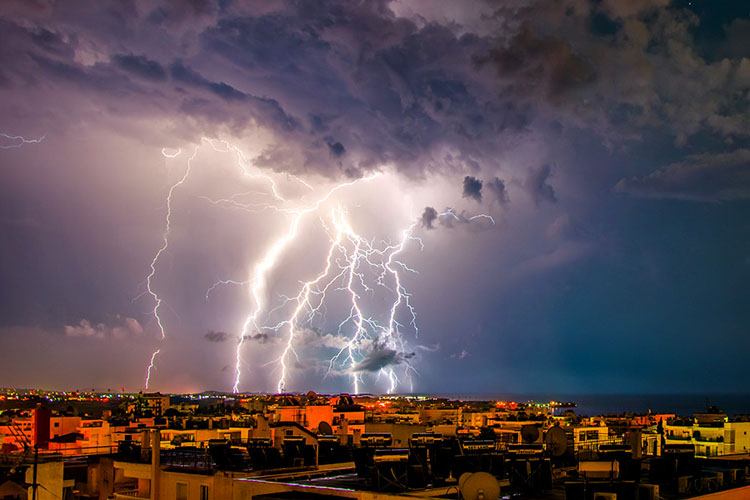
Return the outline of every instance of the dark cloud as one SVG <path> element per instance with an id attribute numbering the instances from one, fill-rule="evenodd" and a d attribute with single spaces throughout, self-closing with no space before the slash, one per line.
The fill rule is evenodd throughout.
<path id="1" fill-rule="evenodd" d="M 249 341 L 256 342 L 262 344 L 266 344 L 272 340 L 268 334 L 264 333 L 257 333 L 250 335 L 245 335 L 244 338 L 245 341 Z"/>
<path id="2" fill-rule="evenodd" d="M 165 69 L 157 62 L 149 59 L 143 55 L 121 54 L 115 54 L 112 59 L 114 64 L 124 70 L 137 76 L 147 79 L 159 81 L 165 80 L 167 76 Z"/>
<path id="3" fill-rule="evenodd" d="M 481 31 L 447 22 L 425 22 L 424 15 L 406 18 L 393 15 L 398 6 L 382 1 L 361 3 L 331 2 L 314 9 L 302 2 L 279 2 L 248 10 L 238 5 L 205 5 L 179 9 L 168 3 L 141 12 L 133 7 L 106 8 L 94 3 L 64 10 L 52 9 L 44 15 L 15 3 L 2 18 L 2 79 L 8 85 L 56 88 L 64 81 L 103 95 L 98 112 L 120 114 L 124 95 L 132 112 L 147 116 L 156 112 L 184 126 L 176 133 L 194 137 L 220 127 L 239 133 L 254 124 L 274 131 L 274 143 L 257 158 L 277 170 L 315 171 L 330 175 L 351 175 L 391 164 L 412 175 L 424 170 L 496 173 L 498 157 L 523 139 L 545 139 L 545 132 L 532 124 L 553 121 L 563 129 L 589 130 L 610 147 L 638 139 L 644 126 L 662 128 L 682 145 L 703 130 L 732 138 L 748 136 L 748 116 L 737 104 L 750 83 L 748 65 L 738 52 L 726 52 L 733 58 L 715 62 L 702 60 L 689 34 L 699 21 L 686 10 L 665 8 L 664 2 L 603 2 L 596 7 L 573 1 L 538 0 L 516 8 L 495 4 L 491 15 L 482 16 Z M 733 47 L 741 43 L 742 20 L 727 24 Z M 465 12 L 490 8 L 479 2 Z M 597 77 L 618 74 L 616 81 Z M 122 79 L 122 70 L 137 78 Z M 477 200 L 482 191 L 474 191 L 469 195 Z"/>
<path id="4" fill-rule="evenodd" d="M 250 155 L 248 166 L 295 174 L 317 186 L 321 177 L 356 178 L 373 171 L 396 172 L 392 188 L 405 198 L 373 210 L 366 199 L 343 199 L 364 237 L 394 235 L 392 211 L 412 201 L 414 207 L 458 203 L 457 183 L 467 175 L 484 185 L 468 198 L 507 205 L 509 190 L 523 190 L 543 211 L 522 204 L 504 214 L 505 228 L 468 238 L 434 236 L 418 258 L 408 248 L 402 257 L 420 273 L 408 278 L 427 338 L 458 354 L 466 347 L 454 335 L 481 314 L 496 320 L 503 341 L 557 346 L 563 351 L 531 352 L 494 363 L 508 351 L 488 335 L 453 384 L 483 388 L 471 365 L 493 365 L 492 379 L 537 380 L 580 392 L 597 383 L 602 390 L 638 390 L 592 367 L 584 358 L 608 365 L 629 347 L 616 344 L 629 332 L 658 332 L 660 358 L 640 372 L 696 380 L 695 374 L 671 369 L 691 358 L 661 362 L 668 345 L 712 331 L 725 345 L 737 344 L 736 326 L 748 324 L 742 285 L 747 282 L 744 202 L 749 193 L 744 156 L 750 137 L 747 97 L 750 87 L 746 11 L 715 21 L 729 7 L 663 0 L 561 0 L 433 2 L 401 1 L 148 2 L 34 2 L 5 0 L 0 17 L 0 133 L 47 138 L 40 145 L 1 140 L 0 183 L 0 345 L 2 380 L 28 373 L 42 382 L 75 376 L 56 369 L 55 360 L 96 367 L 75 380 L 94 380 L 109 370 L 108 343 L 84 340 L 110 337 L 126 325 L 106 315 L 124 304 L 130 317 L 149 318 L 153 306 L 148 296 L 129 302 L 161 235 L 165 187 L 183 171 L 190 147 L 203 136 L 227 138 Z M 242 277 L 279 231 L 274 214 L 242 221 L 192 195 L 241 187 L 222 165 L 223 154 L 199 150 L 195 176 L 176 192 L 172 241 L 159 266 L 158 288 L 164 297 L 167 343 L 190 339 L 199 344 L 208 328 L 225 329 L 235 344 L 237 320 L 247 314 L 246 290 L 237 290 L 236 300 L 205 302 L 201 290 L 218 276 Z M 211 368 L 187 382 L 187 372 L 226 365 L 225 349 L 196 349 L 185 341 L 185 356 L 165 356 L 159 380 L 185 380 L 185 387 L 226 388 L 227 378 Z M 269 303 L 314 272 L 305 259 L 319 252 L 307 230 L 299 251 L 280 260 L 268 284 Z M 493 228 L 489 218 L 459 209 L 440 212 L 425 209 L 419 223 L 473 233 Z M 338 352 L 345 341 L 328 314 L 318 330 L 300 325 L 298 340 L 306 354 Z M 124 343 L 115 379 L 130 371 L 128 386 L 141 385 L 141 364 L 153 351 L 155 338 L 145 335 Z M 252 333 L 243 361 L 261 364 L 276 358 L 283 336 Z M 363 361 L 363 370 L 402 363 L 407 356 L 379 345 Z M 722 201 L 704 205 L 643 203 L 638 197 Z M 601 321 L 588 323 L 593 302 L 600 317 L 623 330 L 607 337 L 598 331 Z M 545 377 L 525 377 L 529 356 L 545 356 Z M 276 387 L 270 370 L 248 370 L 256 388 Z M 419 388 L 445 390 L 438 366 L 419 382 Z M 158 151 L 166 145 L 184 153 L 163 163 Z M 57 343 L 42 356 L 33 351 L 40 347 L 53 330 Z M 616 298 L 636 297 L 638 316 Z M 635 199 L 601 196 L 613 186 Z M 591 332 L 591 338 L 569 338 L 566 332 Z M 452 179 L 445 190 L 437 179 Z M 634 223 L 633 213 L 650 224 Z"/>
<path id="5" fill-rule="evenodd" d="M 339 142 L 327 142 L 328 147 L 330 152 L 332 156 L 338 158 L 344 155 L 346 151 L 345 147 Z"/>
<path id="6" fill-rule="evenodd" d="M 463 187 L 462 196 L 465 198 L 470 198 L 475 200 L 478 202 L 482 202 L 482 188 L 483 184 L 482 181 L 472 176 L 465 176 L 463 182 Z"/>
<path id="7" fill-rule="evenodd" d="M 434 221 L 438 218 L 438 214 L 436 210 L 432 207 L 427 206 L 429 207 L 425 207 L 420 219 L 421 226 L 426 229 L 434 229 Z"/>
<path id="8" fill-rule="evenodd" d="M 523 183 L 524 188 L 529 194 L 537 206 L 541 205 L 543 202 L 556 203 L 557 197 L 554 188 L 548 182 L 552 172 L 550 165 L 546 164 L 537 168 L 531 169 L 528 173 Z"/>
<path id="9" fill-rule="evenodd" d="M 72 56 L 72 50 L 70 46 L 59 33 L 43 28 L 41 28 L 31 33 L 31 37 L 34 43 L 48 53 L 59 56 Z"/>
<path id="10" fill-rule="evenodd" d="M 507 205 L 510 201 L 505 182 L 497 177 L 495 177 L 491 180 L 486 182 L 485 184 L 487 188 L 491 193 L 495 201 L 501 206 Z"/>
<path id="11" fill-rule="evenodd" d="M 350 370 L 353 372 L 376 372 L 386 367 L 398 365 L 415 357 L 416 353 L 412 352 L 401 352 L 387 347 L 381 344 L 375 344 L 365 357 Z"/>
<path id="12" fill-rule="evenodd" d="M 204 334 L 204 339 L 210 342 L 219 343 L 227 341 L 231 337 L 228 333 L 221 331 L 217 331 L 211 330 Z"/>
<path id="13" fill-rule="evenodd" d="M 175 81 L 191 86 L 205 90 L 226 101 L 243 101 L 252 117 L 257 120 L 262 120 L 263 123 L 287 132 L 297 128 L 297 120 L 286 113 L 276 100 L 247 94 L 224 82 L 216 82 L 210 80 L 186 65 L 181 61 L 177 61 L 170 66 L 170 74 Z"/>
<path id="14" fill-rule="evenodd" d="M 671 164 L 648 175 L 623 179 L 619 181 L 615 187 L 615 191 L 641 197 L 715 202 L 736 200 L 750 198 L 750 149 L 738 149 L 731 152 L 725 153 L 692 155 L 682 161 Z"/>
<path id="15" fill-rule="evenodd" d="M 487 56 L 476 58 L 479 65 L 491 63 L 501 79 L 513 78 L 519 83 L 511 87 L 514 92 L 520 94 L 538 93 L 556 99 L 573 90 L 595 81 L 595 71 L 591 63 L 575 52 L 568 41 L 548 36 L 539 36 L 528 24 L 524 24 L 519 32 L 507 44 L 490 50 Z"/>
<path id="16" fill-rule="evenodd" d="M 170 66 L 170 72 L 172 79 L 180 83 L 204 89 L 227 101 L 247 99 L 247 95 L 231 86 L 223 82 L 215 82 L 211 81 L 192 69 L 184 65 L 182 61 L 177 61 Z"/>

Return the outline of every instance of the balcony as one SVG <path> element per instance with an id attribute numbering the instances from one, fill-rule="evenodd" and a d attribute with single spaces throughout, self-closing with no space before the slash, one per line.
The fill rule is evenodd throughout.
<path id="1" fill-rule="evenodd" d="M 696 427 L 700 429 L 701 428 L 713 429 L 722 428 L 724 427 L 724 422 L 722 421 L 718 421 L 720 422 L 702 422 L 697 424 Z"/>
<path id="2" fill-rule="evenodd" d="M 692 421 L 681 421 L 675 420 L 665 425 L 667 426 L 664 427 L 668 428 L 673 427 L 688 428 L 692 428 L 694 424 L 693 423 Z"/>
<path id="3" fill-rule="evenodd" d="M 114 500 L 135 500 L 148 499 L 150 495 L 146 494 L 142 496 L 139 493 L 138 489 L 127 489 L 121 490 L 113 493 Z"/>
<path id="4" fill-rule="evenodd" d="M 691 436 L 687 435 L 667 435 L 666 438 L 667 440 L 684 441 L 691 441 Z"/>
<path id="5" fill-rule="evenodd" d="M 712 443 L 722 443 L 725 441 L 724 440 L 723 436 L 717 436 L 713 437 L 707 436 L 703 436 L 697 435 L 699 436 L 694 436 L 695 441 L 699 442 Z"/>

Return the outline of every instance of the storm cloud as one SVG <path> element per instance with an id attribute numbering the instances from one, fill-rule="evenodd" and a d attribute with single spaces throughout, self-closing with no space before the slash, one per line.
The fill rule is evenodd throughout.
<path id="1" fill-rule="evenodd" d="M 546 164 L 530 170 L 523 183 L 524 187 L 535 203 L 538 206 L 544 202 L 557 203 L 557 196 L 553 187 L 548 181 L 552 174 L 551 166 Z"/>
<path id="2" fill-rule="evenodd" d="M 434 229 L 434 221 L 438 218 L 438 214 L 436 210 L 432 207 L 425 207 L 420 219 L 420 222 L 423 228 L 428 229 Z"/>
<path id="3" fill-rule="evenodd" d="M 231 337 L 228 333 L 221 331 L 217 331 L 211 330 L 204 334 L 204 337 L 207 341 L 215 343 L 219 343 L 227 341 Z"/>
<path id="4" fill-rule="evenodd" d="M 389 162 L 408 172 L 446 167 L 494 172 L 500 151 L 521 138 L 541 133 L 529 124 L 549 118 L 564 127 L 588 128 L 609 145 L 638 139 L 636 130 L 643 125 L 662 126 L 682 143 L 702 131 L 738 138 L 748 136 L 748 115 L 728 104 L 747 87 L 749 66 L 744 58 L 704 61 L 692 46 L 688 34 L 698 19 L 649 1 L 625 9 L 619 1 L 587 6 L 579 2 L 536 1 L 516 10 L 500 6 L 483 14 L 497 26 L 472 33 L 469 26 L 445 25 L 395 15 L 387 0 L 363 3 L 331 2 L 321 9 L 290 1 L 246 10 L 240 5 L 206 3 L 205 9 L 180 12 L 165 5 L 110 9 L 98 3 L 36 10 L 14 2 L 6 2 L 3 22 L 3 77 L 6 89 L 26 87 L 32 93 L 42 85 L 67 93 L 85 87 L 104 113 L 114 112 L 106 103 L 126 94 L 132 112 L 146 118 L 155 113 L 172 119 L 189 118 L 195 126 L 174 130 L 185 139 L 224 127 L 237 131 L 257 125 L 273 131 L 275 139 L 259 157 L 284 170 L 316 170 L 332 176 L 367 171 Z M 481 200 L 480 181 L 472 176 L 464 195 Z M 668 50 L 680 52 L 682 64 L 666 57 Z M 61 112 L 51 119 L 57 127 L 65 127 Z M 598 97 L 582 102 L 580 95 L 585 91 Z M 600 75 L 618 74 L 614 85 Z M 472 3 L 466 10 L 489 8 Z M 231 74 L 231 79 L 205 76 Z"/>
<path id="5" fill-rule="evenodd" d="M 667 166 L 645 176 L 621 179 L 614 188 L 619 192 L 642 197 L 714 202 L 736 200 L 750 198 L 750 149 L 739 149 L 730 153 L 691 155 L 684 160 Z"/>
<path id="6" fill-rule="evenodd" d="M 415 357 L 415 352 L 400 352 L 394 349 L 389 348 L 382 344 L 375 344 L 362 360 L 354 365 L 351 370 L 353 372 L 376 372 L 384 368 L 401 364 Z"/>
<path id="7" fill-rule="evenodd" d="M 495 177 L 486 183 L 487 188 L 492 195 L 494 200 L 501 206 L 507 205 L 510 201 L 509 195 L 504 181 L 497 177 Z"/>
<path id="8" fill-rule="evenodd" d="M 340 324 L 352 308 L 338 283 L 329 290 L 344 318 L 306 306 L 294 333 L 302 363 L 290 359 L 290 384 L 349 390 L 350 370 L 363 374 L 419 361 L 418 390 L 496 390 L 495 380 L 508 381 L 508 390 L 623 391 L 653 390 L 653 376 L 665 381 L 660 390 L 741 390 L 741 355 L 750 347 L 738 331 L 750 321 L 746 307 L 750 237 L 747 232 L 750 147 L 748 13 L 742 2 L 639 0 L 424 1 L 418 0 L 240 2 L 236 1 L 72 2 L 7 0 L 0 7 L 0 376 L 10 384 L 86 385 L 109 370 L 110 339 L 120 339 L 116 373 L 105 379 L 117 387 L 142 388 L 142 363 L 161 345 L 158 390 L 229 389 L 234 371 L 234 349 L 257 299 L 247 292 L 259 259 L 288 228 L 291 213 L 337 182 L 382 174 L 374 182 L 342 190 L 300 225 L 299 239 L 281 253 L 263 285 L 265 305 L 295 304 L 299 287 L 325 268 L 326 244 L 337 235 L 328 217 L 336 204 L 366 243 L 395 245 L 411 227 L 398 267 L 418 317 L 419 341 L 402 302 L 398 322 L 407 333 L 405 353 L 381 344 L 362 344 L 360 354 L 337 365 L 339 379 L 324 379 L 328 361 L 355 335 Z M 288 309 L 265 311 L 246 335 L 242 364 L 249 390 L 276 389 L 277 367 L 265 368 L 289 339 Z M 163 241 L 168 204 L 171 210 L 170 245 L 157 263 L 152 289 L 163 298 L 164 342 L 143 282 Z M 390 303 L 371 290 L 358 291 L 380 314 Z M 707 330 L 733 353 L 700 349 Z M 441 345 L 444 354 L 418 350 L 421 341 Z M 701 373 L 690 354 L 718 368 Z M 330 262 L 335 269 L 350 255 L 341 250 Z M 59 359 L 82 369 L 62 375 Z M 193 174 L 165 198 L 189 167 Z"/>
<path id="9" fill-rule="evenodd" d="M 465 176 L 463 182 L 463 197 L 473 199 L 478 202 L 482 202 L 482 188 L 483 184 L 482 181 L 472 176 Z"/>

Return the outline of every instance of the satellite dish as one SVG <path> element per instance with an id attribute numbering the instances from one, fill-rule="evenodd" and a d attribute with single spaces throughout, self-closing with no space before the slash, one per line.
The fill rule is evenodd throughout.
<path id="1" fill-rule="evenodd" d="M 460 476 L 459 481 L 459 491 L 463 500 L 498 500 L 500 493 L 500 487 L 495 477 L 488 473 L 484 472 L 478 472 L 474 473 L 465 473 Z"/>
<path id="2" fill-rule="evenodd" d="M 536 425 L 524 425 L 521 429 L 521 433 L 522 441 L 527 444 L 539 442 L 540 434 L 540 428 Z"/>
<path id="3" fill-rule="evenodd" d="M 323 435 L 332 435 L 333 431 L 331 426 L 328 422 L 324 421 L 320 421 L 318 427 L 318 434 Z"/>
<path id="4" fill-rule="evenodd" d="M 567 436 L 565 430 L 558 426 L 554 426 L 547 430 L 545 441 L 547 451 L 554 457 L 560 457 L 566 452 L 568 445 Z"/>

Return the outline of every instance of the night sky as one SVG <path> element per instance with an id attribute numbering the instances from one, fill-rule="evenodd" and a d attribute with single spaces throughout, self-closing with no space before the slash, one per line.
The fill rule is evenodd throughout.
<path id="1" fill-rule="evenodd" d="M 19 0 L 0 3 L 0 386 L 141 390 L 150 355 L 159 348 L 149 390 L 171 391 L 231 390 L 236 376 L 236 351 L 241 335 L 239 390 L 277 391 L 289 323 L 297 294 L 323 271 L 340 214 L 361 239 L 345 238 L 332 265 L 345 271 L 315 315 L 301 314 L 287 364 L 285 391 L 351 391 L 356 377 L 360 391 L 385 392 L 397 377 L 396 392 L 650 393 L 747 391 L 750 342 L 750 4 L 744 1 L 586 0 L 428 1 L 89 1 Z M 344 278 L 356 242 L 392 252 L 406 234 L 403 251 L 381 277 L 375 263 L 352 277 L 368 336 L 358 340 L 353 355 L 346 348 L 358 332 Z M 253 273 L 299 213 L 310 209 L 265 275 L 261 309 L 251 294 Z M 389 324 L 397 274 L 415 312 L 418 332 L 403 301 Z M 153 313 L 158 296 L 165 339 Z M 254 309 L 258 320 L 242 330 Z"/>

